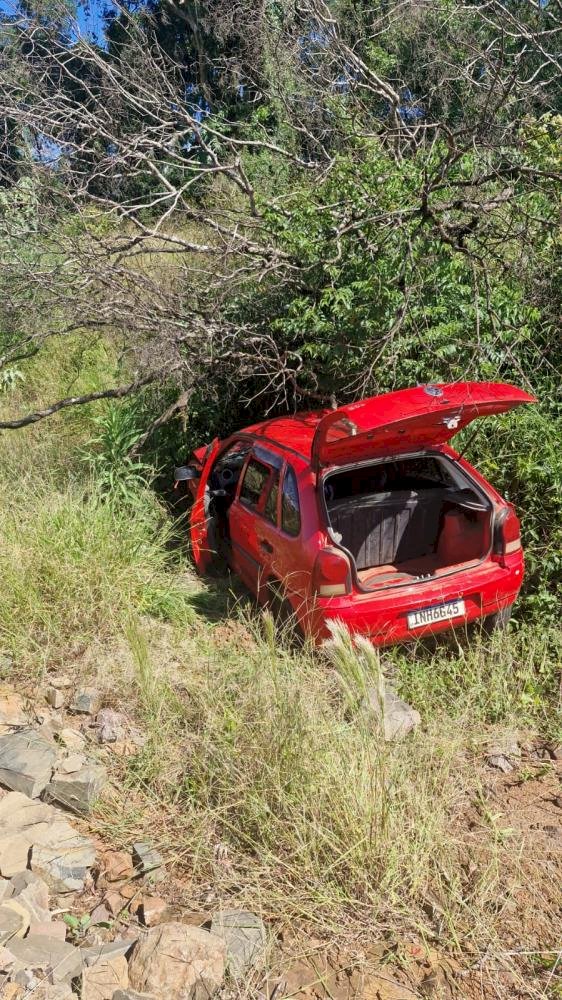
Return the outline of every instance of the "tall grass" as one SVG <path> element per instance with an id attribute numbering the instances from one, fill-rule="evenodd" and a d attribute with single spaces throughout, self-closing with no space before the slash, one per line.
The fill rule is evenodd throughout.
<path id="1" fill-rule="evenodd" d="M 354 649 L 345 636 L 338 636 L 329 657 L 307 648 L 296 651 L 277 636 L 267 615 L 262 629 L 244 617 L 231 641 L 211 643 L 197 630 L 185 637 L 172 666 L 149 651 L 138 623 L 129 634 L 137 664 L 137 696 L 149 739 L 142 752 L 130 762 L 125 781 L 140 793 L 165 851 L 191 874 L 193 888 L 208 884 L 252 907 L 263 903 L 288 920 L 299 918 L 338 932 L 397 917 L 419 927 L 427 927 L 426 902 L 437 899 L 443 911 L 444 933 L 454 943 L 461 922 L 481 920 L 488 934 L 493 918 L 485 910 L 503 882 L 519 877 L 516 857 L 509 875 L 502 867 L 503 836 L 492 829 L 482 870 L 467 877 L 468 856 L 461 832 L 463 810 L 480 795 L 476 766 L 487 740 L 503 728 L 535 726 L 544 709 L 520 700 L 522 685 L 516 681 L 513 698 L 499 682 L 502 671 L 507 677 L 516 655 L 507 643 L 488 646 L 494 695 L 488 702 L 483 696 L 484 638 L 450 660 L 461 662 L 440 687 L 433 678 L 447 662 L 446 650 L 425 659 L 414 691 L 415 668 L 397 651 L 398 664 L 366 648 Z M 422 726 L 403 743 L 385 744 L 377 718 L 365 710 L 365 693 L 383 682 L 382 669 L 394 669 L 393 683 L 410 692 L 423 716 Z M 521 676 L 541 666 L 546 648 L 523 634 L 518 637 Z M 542 693 L 552 711 L 556 668 L 553 662 Z M 222 868 L 215 858 L 218 849 L 229 859 Z"/>
<path id="2" fill-rule="evenodd" d="M 311 651 L 291 652 L 257 638 L 241 647 L 224 648 L 209 658 L 196 653 L 197 636 L 190 642 L 184 663 L 171 677 L 161 663 L 150 663 L 145 645 L 133 637 L 141 702 L 145 709 L 150 742 L 130 766 L 129 779 L 157 802 L 163 837 L 167 829 L 172 852 L 200 866 L 199 877 L 208 879 L 217 842 L 227 844 L 238 875 L 243 874 L 250 893 L 266 892 L 284 911 L 314 919 L 319 909 L 334 920 L 339 909 L 350 911 L 392 906 L 417 893 L 454 848 L 453 838 L 443 837 L 446 816 L 461 788 L 448 780 L 463 741 L 445 726 L 437 738 L 416 737 L 408 744 L 388 746 L 376 726 L 367 725 L 360 703 L 364 684 L 363 665 L 343 649 L 342 658 L 350 667 L 342 697 L 341 666 L 336 671 Z M 361 679 L 351 699 L 352 677 Z M 443 850 L 437 860 L 434 846 L 441 841 Z"/>
<path id="3" fill-rule="evenodd" d="M 191 580 L 176 546 L 172 559 L 173 522 L 144 479 L 145 465 L 127 460 L 127 451 L 138 432 L 134 413 L 101 403 L 68 412 L 17 432 L 0 432 L 0 549 L 2 580 L 0 591 L 0 646 L 12 651 L 27 667 L 40 668 L 52 658 L 61 658 L 92 643 L 114 645 L 122 641 L 131 614 L 168 619 L 183 627 L 195 619 L 190 603 Z M 44 356 L 39 369 L 33 361 L 11 391 L 2 394 L 0 410 L 25 412 L 69 392 L 87 392 L 111 376 L 115 362 L 111 344 L 97 339 L 86 345 L 78 339 L 65 338 L 52 342 L 48 362 Z"/>
<path id="4" fill-rule="evenodd" d="M 158 502 L 148 491 L 141 491 L 121 506 L 110 501 L 95 484 L 72 483 L 62 490 L 48 481 L 36 482 L 33 489 L 14 490 L 13 483 L 0 484 L 0 536 L 2 540 L 2 587 L 0 591 L 0 643 L 19 656 L 38 656 L 42 662 L 89 643 L 111 640 L 123 632 L 131 612 L 171 617 L 185 623 L 192 619 L 185 582 L 177 572 L 173 574 L 167 545 L 171 529 Z"/>

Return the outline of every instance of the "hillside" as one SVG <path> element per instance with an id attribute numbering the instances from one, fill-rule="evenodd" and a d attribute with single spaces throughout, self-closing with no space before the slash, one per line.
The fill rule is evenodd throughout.
<path id="1" fill-rule="evenodd" d="M 555 997 L 561 984 L 558 969 L 561 908 L 559 870 L 562 853 L 562 762 L 560 716 L 560 646 L 557 631 L 526 616 L 516 620 L 507 636 L 472 634 L 364 657 L 339 639 L 330 653 L 295 646 L 231 579 L 199 580 L 190 567 L 185 526 L 140 479 L 109 493 L 101 466 L 84 461 L 84 452 L 100 455 L 99 432 L 107 411 L 86 409 L 2 439 L 1 509 L 3 585 L 0 603 L 3 707 L 16 699 L 28 722 L 61 746 L 61 732 L 89 759 L 107 768 L 108 782 L 80 830 L 94 838 L 96 862 L 82 890 L 50 897 L 51 909 L 65 910 L 68 940 L 85 947 L 138 934 L 139 923 L 162 920 L 207 928 L 222 910 L 249 911 L 264 921 L 268 951 L 225 980 L 230 995 L 350 997 Z M 357 707 L 363 684 L 372 683 L 380 669 L 421 713 L 422 725 L 402 742 L 386 743 Z M 152 885 L 138 867 L 111 884 L 103 874 L 104 867 L 140 841 L 149 843 L 165 862 L 165 878 Z M 95 688 L 102 706 L 116 711 L 117 739 L 99 743 L 96 703 L 83 715 L 72 709 L 74 696 L 82 688 Z M 32 376 L 11 390 L 10 406 L 33 403 Z M 72 355 L 56 355 L 58 379 L 74 378 Z M 80 379 L 93 383 L 100 355 L 81 367 Z"/>
<path id="2" fill-rule="evenodd" d="M 15 0 L 0 12 L 0 1000 L 554 1000 L 562 997 L 562 472 L 560 216 L 562 115 L 560 0 L 131 0 Z M 188 487 L 173 488 L 173 471 L 202 446 L 266 419 L 282 417 L 290 445 L 308 447 L 316 418 L 285 419 L 303 410 L 325 410 L 318 461 L 336 456 L 346 467 L 322 473 L 323 498 L 304 455 L 250 455 L 237 498 L 240 450 L 213 473 L 214 530 L 227 556 L 236 551 L 236 519 L 257 537 L 248 577 L 266 565 L 269 610 L 263 611 L 218 559 L 207 576 L 196 575 L 197 538 L 190 551 Z M 330 640 L 315 649 L 285 613 L 310 583 L 319 613 L 327 607 L 403 636 L 432 622 L 507 611 L 521 582 L 523 549 L 524 582 L 505 632 L 478 625 L 381 651 L 330 621 Z M 412 727 L 391 737 L 388 704 L 401 705 Z M 450 433 L 458 455 L 445 454 Z"/>

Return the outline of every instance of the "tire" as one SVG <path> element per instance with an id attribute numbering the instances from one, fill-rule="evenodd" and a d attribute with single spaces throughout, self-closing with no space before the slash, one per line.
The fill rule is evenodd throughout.
<path id="1" fill-rule="evenodd" d="M 302 634 L 293 607 L 284 593 L 282 584 L 275 580 L 270 580 L 267 586 L 267 599 L 266 606 L 270 612 L 278 629 L 285 637 L 288 641 L 289 645 L 302 643 Z"/>
<path id="2" fill-rule="evenodd" d="M 495 613 L 487 617 L 484 621 L 485 630 L 490 634 L 497 632 L 504 632 L 508 627 L 512 612 L 512 606 L 506 606 Z"/>

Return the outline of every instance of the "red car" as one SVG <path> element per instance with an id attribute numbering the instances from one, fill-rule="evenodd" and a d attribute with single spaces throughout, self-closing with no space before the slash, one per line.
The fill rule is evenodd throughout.
<path id="1" fill-rule="evenodd" d="M 332 410 L 299 413 L 261 422 L 194 452 L 194 464 L 176 470 L 177 479 L 188 481 L 194 500 L 191 515 L 191 544 L 196 567 L 203 573 L 221 555 L 263 604 L 281 593 L 291 607 L 303 632 L 319 641 L 328 635 L 327 622 L 337 618 L 378 645 L 413 639 L 485 618 L 495 627 L 505 625 L 522 583 L 524 568 L 519 521 L 513 507 L 447 443 L 477 417 L 502 413 L 536 399 L 527 393 L 506 383 L 466 383 L 424 385 L 373 397 Z"/>

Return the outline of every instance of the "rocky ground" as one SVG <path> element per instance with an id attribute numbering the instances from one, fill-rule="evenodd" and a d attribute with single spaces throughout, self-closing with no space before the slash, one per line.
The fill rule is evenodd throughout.
<path id="1" fill-rule="evenodd" d="M 390 926 L 336 946 L 327 938 L 317 939 L 310 929 L 281 927 L 265 906 L 259 914 L 214 901 L 211 907 L 190 908 L 182 902 L 181 877 L 155 849 L 150 831 L 125 851 L 98 834 L 92 810 L 111 789 L 114 760 L 139 751 L 144 736 L 124 714 L 106 706 L 97 689 L 77 688 L 68 676 L 51 675 L 49 686 L 26 697 L 6 684 L 0 688 L 0 997 L 10 1000 L 69 1000 L 78 994 L 84 1000 L 200 1000 L 216 992 L 222 999 L 246 995 L 261 1000 L 280 1000 L 284 997 L 316 997 L 320 1000 L 411 1000 L 419 997 L 559 997 L 562 982 L 556 931 L 561 927 L 562 795 L 562 748 L 513 736 L 485 749 L 480 796 L 468 802 L 459 824 L 459 839 L 466 848 L 466 866 L 478 864 L 492 836 L 511 838 L 518 856 L 519 883 L 506 871 L 505 897 L 493 901 L 502 914 L 502 946 L 484 954 L 471 944 L 471 927 L 456 954 L 441 947 L 440 929 L 445 917 L 437 902 L 428 901 L 427 928 L 420 935 Z M 531 968 L 535 992 L 527 992 Z"/>

